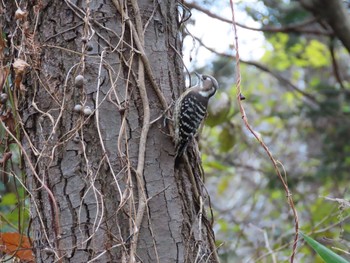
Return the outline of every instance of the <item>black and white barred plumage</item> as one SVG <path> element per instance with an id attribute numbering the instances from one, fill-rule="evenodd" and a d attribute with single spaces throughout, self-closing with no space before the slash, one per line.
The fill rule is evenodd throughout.
<path id="1" fill-rule="evenodd" d="M 198 73 L 199 82 L 185 91 L 176 102 L 174 113 L 175 135 L 175 143 L 176 149 L 175 166 L 177 166 L 189 143 L 196 134 L 199 127 L 206 115 L 207 111 L 208 101 L 215 93 L 218 88 L 218 82 L 212 76 L 206 75 L 199 75 Z"/>

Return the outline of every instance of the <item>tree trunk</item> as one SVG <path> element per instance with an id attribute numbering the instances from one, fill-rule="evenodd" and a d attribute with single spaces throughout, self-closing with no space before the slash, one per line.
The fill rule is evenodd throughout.
<path id="1" fill-rule="evenodd" d="M 213 234 L 203 206 L 207 199 L 200 178 L 200 159 L 194 147 L 180 170 L 174 170 L 174 148 L 171 136 L 171 127 L 163 127 L 162 120 L 152 123 L 184 89 L 183 72 L 181 58 L 181 23 L 178 19 L 178 4 L 173 0 L 161 1 L 120 1 L 116 0 L 94 1 L 59 0 L 53 1 L 23 1 L 21 8 L 24 14 L 17 10 L 12 0 L 4 6 L 2 22 L 5 26 L 10 57 L 27 63 L 27 73 L 23 74 L 14 68 L 12 75 L 15 84 L 14 93 L 18 106 L 22 139 L 21 147 L 26 169 L 26 183 L 31 205 L 30 235 L 36 262 L 217 262 Z"/>

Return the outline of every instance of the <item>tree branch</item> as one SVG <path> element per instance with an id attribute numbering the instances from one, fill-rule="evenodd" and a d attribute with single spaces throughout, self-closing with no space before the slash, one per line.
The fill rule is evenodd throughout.
<path id="1" fill-rule="evenodd" d="M 240 62 L 249 65 L 253 66 L 271 75 L 275 78 L 282 83 L 286 84 L 286 87 L 288 87 L 294 91 L 302 95 L 314 104 L 318 104 L 317 100 L 310 94 L 302 90 L 295 85 L 286 78 L 264 65 L 257 62 L 240 59 Z M 206 46 L 199 38 L 195 37 L 194 37 L 199 43 L 202 46 L 208 50 L 220 56 L 226 57 L 234 59 L 236 58 L 233 55 L 225 53 L 219 52 L 210 47 Z"/>
<path id="2" fill-rule="evenodd" d="M 321 35 L 325 35 L 327 36 L 332 34 L 332 32 L 319 30 L 307 29 L 302 29 L 302 28 L 315 22 L 316 20 L 317 19 L 314 18 L 298 23 L 288 25 L 281 27 L 270 27 L 266 26 L 261 28 L 255 28 L 236 22 L 236 25 L 242 28 L 254 31 L 269 32 L 276 32 L 291 33 L 308 34 Z M 224 18 L 206 9 L 194 2 L 187 2 L 186 0 L 185 4 L 187 7 L 195 9 L 204 13 L 210 17 L 214 18 L 226 23 L 231 24 L 233 22 L 229 19 Z"/>
<path id="3" fill-rule="evenodd" d="M 335 53 L 334 42 L 332 38 L 329 47 L 330 52 L 332 60 L 333 71 L 336 78 L 342 90 L 346 90 L 346 89 L 343 83 L 341 75 L 339 69 L 337 61 L 335 55 Z"/>
<path id="4" fill-rule="evenodd" d="M 327 0 L 300 0 L 301 5 L 306 9 L 312 13 L 313 13 L 315 17 L 319 17 L 326 21 L 330 26 L 333 30 L 335 34 L 340 40 L 349 52 L 350 54 L 350 18 L 348 12 L 345 7 L 341 0 L 335 0 L 331 1 Z"/>

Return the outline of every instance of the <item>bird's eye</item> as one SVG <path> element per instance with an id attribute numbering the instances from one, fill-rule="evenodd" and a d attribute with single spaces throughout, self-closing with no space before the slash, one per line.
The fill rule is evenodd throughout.
<path id="1" fill-rule="evenodd" d="M 208 78 L 205 76 L 202 77 L 204 81 L 205 80 Z"/>

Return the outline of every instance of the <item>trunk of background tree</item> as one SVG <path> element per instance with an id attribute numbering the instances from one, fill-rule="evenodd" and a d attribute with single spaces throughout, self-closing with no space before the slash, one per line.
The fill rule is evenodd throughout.
<path id="1" fill-rule="evenodd" d="M 22 81 L 26 91 L 16 89 L 23 146 L 31 213 L 30 233 L 37 262 L 89 262 L 217 262 L 213 234 L 202 205 L 206 200 L 199 177 L 200 173 L 199 159 L 194 150 L 189 157 L 191 162 L 184 165 L 180 171 L 174 171 L 174 148 L 171 137 L 167 135 L 171 130 L 162 126 L 162 120 L 150 125 L 183 90 L 184 85 L 181 55 L 180 23 L 178 19 L 178 4 L 174 1 L 120 1 L 116 0 L 96 1 L 78 1 L 70 0 L 42 1 L 23 1 L 21 8 L 27 15 L 22 16 L 17 12 L 17 26 L 15 19 L 16 6 L 13 1 L 7 1 L 1 19 L 8 37 L 9 55 L 13 59 L 21 59 L 29 65 Z M 78 74 L 84 77 L 83 85 L 76 83 Z M 83 105 L 82 111 L 77 112 L 77 104 Z"/>

